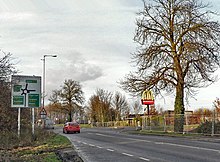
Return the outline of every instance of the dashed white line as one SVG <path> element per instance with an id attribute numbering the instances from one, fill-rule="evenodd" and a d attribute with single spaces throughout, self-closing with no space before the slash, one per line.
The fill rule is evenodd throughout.
<path id="1" fill-rule="evenodd" d="M 123 155 L 130 156 L 130 157 L 135 156 L 127 153 L 122 153 Z"/>
<path id="2" fill-rule="evenodd" d="M 96 135 L 101 136 L 114 138 L 114 136 L 107 135 L 98 133 L 96 133 Z"/>
<path id="3" fill-rule="evenodd" d="M 94 147 L 96 145 L 90 144 L 88 145 Z"/>
<path id="4" fill-rule="evenodd" d="M 115 150 L 109 149 L 106 150 L 113 152 Z"/>
<path id="5" fill-rule="evenodd" d="M 138 158 L 145 161 L 151 161 L 149 159 L 141 157 Z"/>
<path id="6" fill-rule="evenodd" d="M 85 143 L 87 142 L 82 142 L 82 143 L 86 145 L 93 146 L 91 147 L 96 147 L 101 149 L 104 147 L 98 146 L 94 146 L 96 145 Z M 126 153 L 121 153 L 124 155 L 131 157 L 135 156 L 134 155 Z M 141 157 L 138 158 L 145 161 L 151 161 L 149 159 Z M 108 151 L 113 152 L 116 150 L 110 149 L 105 149 Z M 81 142 L 80 142 L 78 141 L 80 144 Z M 162 143 L 157 143 L 160 144 Z"/>

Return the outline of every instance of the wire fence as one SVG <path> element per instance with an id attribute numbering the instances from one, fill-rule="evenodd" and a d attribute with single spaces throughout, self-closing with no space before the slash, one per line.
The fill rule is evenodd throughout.
<path id="1" fill-rule="evenodd" d="M 184 120 L 183 123 L 183 132 L 178 132 L 181 133 L 201 134 L 208 135 L 220 135 L 220 114 L 216 114 L 214 113 L 210 115 L 196 114 L 190 114 L 178 115 L 170 114 L 160 115 L 156 115 L 142 116 L 138 118 L 132 118 L 122 121 L 101 122 L 98 122 L 92 123 L 93 128 L 94 127 L 124 127 L 126 126 L 135 127 L 138 129 L 146 130 L 150 131 L 167 132 L 174 132 L 174 126 L 175 118 L 179 117 L 180 118 Z"/>

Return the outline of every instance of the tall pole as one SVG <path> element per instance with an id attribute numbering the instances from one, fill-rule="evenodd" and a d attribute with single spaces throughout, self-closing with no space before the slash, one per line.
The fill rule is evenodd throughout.
<path id="1" fill-rule="evenodd" d="M 32 108 L 32 137 L 34 141 L 35 139 L 35 134 L 34 127 L 35 125 L 33 124 L 35 124 L 34 111 L 35 108 Z"/>
<path id="2" fill-rule="evenodd" d="M 45 94 L 45 57 L 46 57 L 44 54 L 43 59 L 43 97 L 42 95 L 43 99 L 42 97 L 43 101 L 42 106 L 44 108 Z"/>
<path id="3" fill-rule="evenodd" d="M 44 55 L 43 58 L 43 96 L 42 100 L 43 98 L 42 105 L 43 109 L 45 106 L 45 97 L 46 93 L 45 93 L 46 79 L 46 57 L 57 57 L 57 55 Z"/>
<path id="4" fill-rule="evenodd" d="M 20 139 L 20 126 L 21 116 L 20 118 L 21 114 L 20 116 L 21 112 L 21 108 L 19 106 L 18 111 L 18 136 Z"/>
<path id="5" fill-rule="evenodd" d="M 43 111 L 45 111 L 45 100 L 46 92 L 45 94 L 46 80 L 46 57 L 57 57 L 57 55 L 44 55 L 43 58 L 43 95 L 42 99 L 43 99 L 42 103 Z M 42 121 L 43 123 L 42 124 L 44 129 L 45 127 L 45 123 L 46 115 L 45 117 Z"/>

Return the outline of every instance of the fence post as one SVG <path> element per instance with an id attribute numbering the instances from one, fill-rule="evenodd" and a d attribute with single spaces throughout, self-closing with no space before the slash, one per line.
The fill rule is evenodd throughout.
<path id="1" fill-rule="evenodd" d="M 186 115 L 186 133 L 188 134 L 189 125 L 188 122 L 188 114 L 186 112 L 185 117 Z"/>
<path id="2" fill-rule="evenodd" d="M 164 118 L 164 132 L 166 132 L 166 117 L 165 114 L 163 120 Z"/>
<path id="3" fill-rule="evenodd" d="M 214 136 L 215 130 L 214 131 L 215 127 L 214 129 L 215 125 L 215 110 L 214 108 L 213 113 L 212 126 L 212 132 L 211 136 Z"/>

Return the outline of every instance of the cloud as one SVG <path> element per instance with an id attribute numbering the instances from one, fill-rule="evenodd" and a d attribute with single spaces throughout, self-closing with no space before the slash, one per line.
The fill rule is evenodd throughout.
<path id="1" fill-rule="evenodd" d="M 91 80 L 95 80 L 103 75 L 102 68 L 94 64 L 91 64 L 84 59 L 80 58 L 81 59 L 74 59 L 68 64 L 67 62 L 66 67 L 66 72 L 68 73 L 67 76 L 71 76 L 77 80 L 81 82 L 83 82 Z"/>
<path id="2" fill-rule="evenodd" d="M 30 13 L 18 13 L 4 12 L 6 13 L 1 13 L 0 16 L 0 20 L 2 21 L 14 23 L 21 21 L 27 21 L 33 19 L 34 15 Z"/>
<path id="3" fill-rule="evenodd" d="M 72 54 L 59 55 L 58 53 L 58 57 L 54 59 L 59 59 L 55 62 L 58 64 L 57 66 L 51 65 L 51 67 L 48 67 L 47 65 L 48 70 L 48 74 L 49 73 L 54 75 L 50 75 L 50 78 L 56 80 L 57 78 L 58 75 L 60 79 L 61 77 L 63 82 L 66 79 L 72 79 L 77 81 L 84 82 L 92 80 L 95 80 L 103 75 L 103 71 L 101 67 L 97 64 L 89 61 L 88 59 L 84 58 L 82 54 L 78 52 L 68 52 Z"/>

